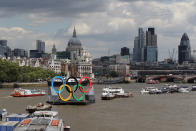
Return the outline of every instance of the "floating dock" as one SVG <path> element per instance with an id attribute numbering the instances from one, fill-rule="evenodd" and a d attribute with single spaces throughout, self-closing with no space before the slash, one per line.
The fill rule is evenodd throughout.
<path id="1" fill-rule="evenodd" d="M 51 104 L 58 105 L 85 105 L 93 103 L 95 103 L 94 89 L 92 86 L 89 92 L 85 94 L 85 99 L 80 101 L 75 101 L 77 100 L 72 99 L 68 101 L 62 101 L 59 97 L 57 93 L 53 90 L 52 91 L 52 87 L 50 85 L 48 88 L 48 97 L 46 102 Z"/>

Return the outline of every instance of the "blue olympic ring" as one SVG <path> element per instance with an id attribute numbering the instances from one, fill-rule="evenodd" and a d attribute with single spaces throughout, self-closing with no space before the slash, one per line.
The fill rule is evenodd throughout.
<path id="1" fill-rule="evenodd" d="M 62 93 L 62 91 L 63 91 L 65 87 L 65 83 L 64 79 L 60 76 L 55 76 L 52 81 L 52 90 L 56 92 L 58 95 L 59 91 L 58 91 L 54 88 L 54 84 L 53 84 L 55 79 L 59 78 L 60 79 L 63 81 L 63 88 L 60 93 Z"/>

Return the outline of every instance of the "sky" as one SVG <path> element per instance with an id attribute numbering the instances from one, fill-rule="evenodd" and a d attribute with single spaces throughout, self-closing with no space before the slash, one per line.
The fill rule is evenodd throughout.
<path id="1" fill-rule="evenodd" d="M 192 49 L 196 49 L 196 4 L 196 0 L 0 0 L 0 39 L 8 39 L 8 45 L 12 48 L 20 48 L 28 50 L 31 49 L 35 49 L 36 42 L 37 38 L 46 41 L 46 51 L 50 54 L 53 44 L 55 44 L 58 51 L 64 51 L 69 40 L 72 36 L 73 29 L 75 25 L 77 36 L 82 43 L 83 47 L 87 49 L 91 54 L 95 58 L 105 55 L 120 54 L 120 48 L 125 46 L 130 48 L 130 52 L 132 52 L 134 44 L 134 38 L 138 33 L 138 28 L 143 27 L 145 31 L 149 27 L 155 27 L 155 30 L 158 37 L 158 43 L 159 61 L 169 57 L 169 49 L 170 53 L 174 48 L 176 52 L 175 55 L 177 58 L 177 51 L 182 35 L 186 32 L 189 37 Z"/>

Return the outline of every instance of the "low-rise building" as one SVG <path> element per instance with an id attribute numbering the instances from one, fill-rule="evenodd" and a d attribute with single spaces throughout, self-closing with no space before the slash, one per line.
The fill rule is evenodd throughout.
<path id="1" fill-rule="evenodd" d="M 130 71 L 129 70 L 129 65 L 121 64 L 116 64 L 114 65 L 109 65 L 109 71 L 112 72 L 110 71 L 114 71 L 118 73 L 120 74 L 118 75 L 124 76 L 129 75 Z"/>

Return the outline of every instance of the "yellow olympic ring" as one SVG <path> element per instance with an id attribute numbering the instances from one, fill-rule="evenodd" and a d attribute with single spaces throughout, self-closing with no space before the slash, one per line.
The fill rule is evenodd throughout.
<path id="1" fill-rule="evenodd" d="M 66 84 L 62 85 L 61 84 L 59 91 L 59 96 L 62 101 L 68 101 L 71 97 L 72 96 L 71 93 L 71 87 L 68 85 Z M 64 87 L 68 87 L 70 91 L 70 93 L 68 97 L 69 98 L 64 99 L 61 95 L 61 89 L 62 89 L 64 85 L 66 86 Z"/>

